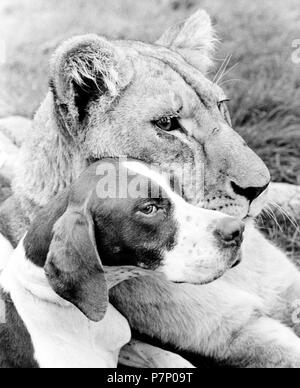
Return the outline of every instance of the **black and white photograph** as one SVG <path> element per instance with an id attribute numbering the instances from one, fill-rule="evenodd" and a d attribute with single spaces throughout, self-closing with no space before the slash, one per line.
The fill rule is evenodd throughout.
<path id="1" fill-rule="evenodd" d="M 202 369 L 300 369 L 300 1 L 294 0 L 0 0 L 0 369 L 100 369 L 99 384 L 136 386 L 175 384 L 188 386 L 199 382 Z"/>

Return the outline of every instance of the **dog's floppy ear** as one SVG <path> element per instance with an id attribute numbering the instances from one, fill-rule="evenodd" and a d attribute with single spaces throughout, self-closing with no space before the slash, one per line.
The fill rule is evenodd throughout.
<path id="1" fill-rule="evenodd" d="M 207 11 L 199 10 L 186 20 L 172 27 L 163 34 L 163 35 L 156 43 L 162 46 L 170 48 L 175 51 L 179 52 L 189 63 L 196 67 L 205 74 L 209 70 L 212 64 L 212 55 L 216 41 L 215 34 L 210 16 L 205 12 Z"/>
<path id="2" fill-rule="evenodd" d="M 91 34 L 92 35 L 79 36 L 71 39 L 62 44 L 57 50 L 53 56 L 50 67 L 50 86 L 53 93 L 55 106 L 65 125 L 68 125 L 68 131 L 73 131 L 72 136 L 76 135 L 76 132 L 87 115 L 88 108 L 92 102 L 98 101 L 103 112 L 107 109 L 120 92 L 130 81 L 132 74 L 131 65 L 120 50 L 115 44 L 102 37 Z"/>
<path id="3" fill-rule="evenodd" d="M 108 306 L 108 290 L 103 269 L 96 245 L 93 218 L 87 211 L 67 208 L 67 210 L 56 223 L 53 229 L 53 235 L 44 269 L 50 284 L 54 291 L 60 296 L 74 305 L 91 320 L 97 322 L 103 319 Z"/>

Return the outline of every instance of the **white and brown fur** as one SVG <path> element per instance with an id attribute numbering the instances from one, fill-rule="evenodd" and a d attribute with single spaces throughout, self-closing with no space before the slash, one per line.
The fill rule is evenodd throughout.
<path id="1" fill-rule="evenodd" d="M 214 40 L 213 28 L 207 14 L 200 11 L 186 21 L 166 32 L 157 44 L 151 45 L 138 42 L 112 42 L 96 36 L 79 37 L 65 43 L 54 56 L 51 69 L 51 89 L 37 114 L 28 141 L 22 146 L 21 157 L 13 187 L 14 195 L 1 210 L 1 232 L 16 246 L 40 207 L 44 206 L 54 194 L 60 193 L 93 161 L 106 156 L 128 156 L 166 166 L 173 162 L 194 168 L 194 161 L 205 164 L 205 177 L 204 198 L 190 195 L 190 187 L 186 187 L 186 195 L 190 202 L 202 207 L 218 210 L 242 219 L 258 215 L 264 205 L 265 193 L 261 195 L 271 179 L 264 164 L 232 129 L 224 103 L 226 97 L 221 89 L 206 78 Z M 298 338 L 283 323 L 298 332 L 291 321 L 291 306 L 300 296 L 298 272 L 281 251 L 271 245 L 253 227 L 249 227 L 245 242 L 246 250 L 244 264 L 210 286 L 181 286 L 152 280 L 147 284 L 144 280 L 125 282 L 113 290 L 112 299 L 114 305 L 121 309 L 133 328 L 140 332 L 180 348 L 246 366 L 298 366 Z M 152 123 L 167 115 L 179 115 L 182 131 L 177 128 L 171 132 L 162 131 Z M 246 343 L 237 341 L 236 332 L 241 333 Z M 157 308 L 153 311 L 149 306 L 149 298 Z M 147 306 L 145 314 L 140 306 Z M 145 294 L 145 287 L 152 291 Z M 165 313 L 157 316 L 161 310 Z M 114 93 L 117 87 L 117 98 Z"/>
<path id="2" fill-rule="evenodd" d="M 117 367 L 120 349 L 130 341 L 131 333 L 127 321 L 108 301 L 108 289 L 131 277 L 142 275 L 151 277 L 145 269 L 158 271 L 157 277 L 163 274 L 167 280 L 186 282 L 206 283 L 220 276 L 239 261 L 243 230 L 242 224 L 219 213 L 193 207 L 173 192 L 163 177 L 140 162 L 130 161 L 120 164 L 116 160 L 108 159 L 97 163 L 84 172 L 72 186 L 42 210 L 4 268 L 0 281 L 5 297 L 7 321 L 3 326 L 0 344 L 0 366 L 55 368 Z M 123 173 L 135 174 L 143 183 L 142 192 L 145 196 L 130 198 L 130 191 L 126 189 L 126 198 L 100 198 L 97 189 L 99 167 L 105 168 L 108 164 L 116 168 L 117 176 Z M 190 364 L 175 356 L 156 349 L 155 364 L 161 367 L 169 362 L 182 367 Z M 141 346 L 134 341 L 129 347 L 132 353 Z M 159 196 L 154 198 L 149 196 L 149 184 Z M 104 274 L 102 264 L 109 266 Z M 163 354 L 166 359 L 159 365 Z M 188 219 L 191 228 L 185 227 Z M 227 225 L 230 233 L 225 236 Z M 119 272 L 110 266 L 121 268 Z M 238 236 L 233 236 L 233 232 L 238 232 Z M 110 180 L 115 184 L 113 175 Z"/>
<path id="3" fill-rule="evenodd" d="M 12 256 L 1 276 L 1 285 L 5 293 L 6 309 L 6 323 L 2 325 L 2 330 L 0 342 L 0 360 L 2 368 L 113 368 L 117 366 L 120 349 L 130 341 L 131 335 L 129 326 L 125 318 L 112 306 L 108 304 L 106 313 L 102 320 L 98 323 L 90 321 L 76 308 L 71 304 L 59 297 L 50 286 L 43 269 L 36 266 L 27 259 L 23 244 L 21 243 Z M 105 294 L 100 296 L 99 302 L 105 298 Z"/>
<path id="4" fill-rule="evenodd" d="M 9 264 L 1 278 L 1 285 L 8 291 L 2 291 L 2 298 L 5 304 L 5 315 L 1 316 L 0 335 L 0 369 L 11 368 L 15 369 L 24 368 L 115 368 L 119 362 L 119 354 L 121 347 L 131 339 L 131 332 L 127 321 L 112 305 L 108 306 L 104 319 L 99 323 L 91 322 L 78 310 L 56 295 L 49 286 L 43 271 L 31 263 L 26 257 L 24 248 L 21 243 L 11 257 Z M 121 363 L 137 367 L 170 368 L 168 367 L 191 368 L 194 366 L 174 353 L 134 340 L 122 350 Z M 136 270 L 125 268 L 121 273 L 117 271 L 117 279 L 110 277 L 110 271 L 106 274 L 108 285 L 116 285 L 121 280 L 142 274 Z"/>

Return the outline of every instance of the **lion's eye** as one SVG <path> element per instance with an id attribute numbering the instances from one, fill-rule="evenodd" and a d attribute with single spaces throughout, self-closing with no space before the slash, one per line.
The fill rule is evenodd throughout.
<path id="1" fill-rule="evenodd" d="M 151 216 L 152 216 L 158 213 L 159 209 L 154 205 L 150 204 L 148 205 L 147 205 L 140 209 L 140 212 L 144 214 L 144 215 Z"/>
<path id="2" fill-rule="evenodd" d="M 180 130 L 181 128 L 178 117 L 163 117 L 163 118 L 157 121 L 154 121 L 154 124 L 159 128 L 162 130 L 169 132 L 171 131 Z"/>
<path id="3" fill-rule="evenodd" d="M 230 100 L 223 100 L 225 101 L 221 101 L 218 103 L 218 107 L 222 115 L 226 121 L 231 127 L 232 125 L 232 123 L 230 114 L 229 109 L 227 103 Z"/>

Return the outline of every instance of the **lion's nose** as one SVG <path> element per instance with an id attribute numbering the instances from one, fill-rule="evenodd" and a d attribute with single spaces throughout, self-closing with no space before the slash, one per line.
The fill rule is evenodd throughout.
<path id="1" fill-rule="evenodd" d="M 221 220 L 216 227 L 215 231 L 215 235 L 221 243 L 226 244 L 224 245 L 233 244 L 239 246 L 242 244 L 244 231 L 245 229 L 245 224 L 242 222 L 234 218 L 226 217 Z"/>
<path id="2" fill-rule="evenodd" d="M 253 187 L 243 188 L 239 186 L 234 182 L 231 182 L 232 187 L 235 193 L 248 199 L 250 203 L 251 203 L 263 193 L 268 187 L 270 183 L 267 184 L 267 185 L 260 187 Z"/>

